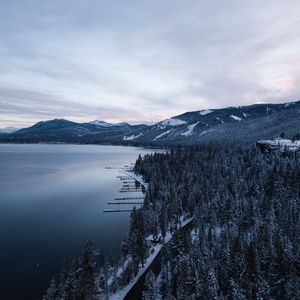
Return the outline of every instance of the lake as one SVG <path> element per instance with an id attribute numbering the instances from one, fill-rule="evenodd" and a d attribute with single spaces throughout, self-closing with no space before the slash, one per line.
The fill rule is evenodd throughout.
<path id="1" fill-rule="evenodd" d="M 120 244 L 129 229 L 129 213 L 103 213 L 103 209 L 108 208 L 107 202 L 118 196 L 122 183 L 117 177 L 121 172 L 117 169 L 105 169 L 106 166 L 113 167 L 121 167 L 135 161 L 139 154 L 154 152 L 155 150 L 131 147 L 115 146 L 81 145 L 50 145 L 46 144 L 32 145 L 22 145 L 0 144 L 0 278 L 0 298 L 8 300 L 13 299 L 36 299 L 44 293 L 52 276 L 60 271 L 65 258 L 71 259 L 82 251 L 86 240 L 91 238 L 97 248 L 111 249 L 112 253 L 116 256 L 120 255 Z"/>

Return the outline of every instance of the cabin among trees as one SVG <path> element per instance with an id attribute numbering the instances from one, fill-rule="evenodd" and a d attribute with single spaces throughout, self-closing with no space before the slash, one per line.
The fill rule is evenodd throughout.
<path id="1" fill-rule="evenodd" d="M 273 140 L 261 140 L 256 143 L 258 148 L 264 153 L 267 153 L 275 151 L 287 152 L 300 150 L 300 135 L 298 134 L 294 136 L 292 140 L 283 138 L 282 137 L 278 138 L 276 138 Z"/>

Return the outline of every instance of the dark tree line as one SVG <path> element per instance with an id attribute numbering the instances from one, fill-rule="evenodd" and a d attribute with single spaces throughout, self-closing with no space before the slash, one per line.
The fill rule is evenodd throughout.
<path id="1" fill-rule="evenodd" d="M 96 263 L 97 251 L 95 250 L 91 241 L 87 241 L 83 252 L 81 257 L 77 257 L 70 262 L 66 261 L 64 264 L 62 271 L 58 279 L 52 278 L 50 285 L 44 298 L 45 300 L 62 299 L 95 299 L 94 297 L 97 291 L 96 286 L 96 280 L 98 273 L 97 274 Z"/>
<path id="2" fill-rule="evenodd" d="M 163 299 L 300 299 L 300 153 L 272 153 L 265 156 L 255 148 L 247 149 L 206 146 L 185 149 L 163 154 L 148 155 L 138 159 L 135 169 L 144 176 L 150 185 L 144 212 L 145 216 L 155 216 L 154 220 L 150 218 L 146 222 L 149 232 L 164 230 L 165 224 L 175 224 L 182 214 L 195 214 L 195 232 L 179 238 L 175 235 L 171 242 L 167 244 L 163 252 L 160 281 L 160 294 Z M 156 219 L 160 220 L 158 229 L 152 229 Z"/>

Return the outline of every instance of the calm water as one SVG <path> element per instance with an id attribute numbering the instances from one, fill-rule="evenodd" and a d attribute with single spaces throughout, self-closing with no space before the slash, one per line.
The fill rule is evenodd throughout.
<path id="1" fill-rule="evenodd" d="M 42 295 L 48 285 L 51 276 L 60 271 L 64 258 L 72 258 L 82 251 L 86 239 L 92 239 L 98 248 L 110 248 L 115 255 L 119 255 L 120 243 L 129 228 L 129 213 L 102 213 L 103 209 L 108 207 L 107 202 L 112 200 L 116 197 L 121 186 L 121 181 L 115 177 L 121 174 L 116 169 L 108 170 L 104 166 L 118 167 L 134 162 L 138 155 L 148 153 L 153 150 L 129 147 L 85 145 L 0 145 L 0 299 L 34 299 Z"/>

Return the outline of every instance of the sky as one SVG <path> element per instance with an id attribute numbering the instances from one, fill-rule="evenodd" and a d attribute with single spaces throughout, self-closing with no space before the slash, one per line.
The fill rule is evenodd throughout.
<path id="1" fill-rule="evenodd" d="M 0 0 L 0 128 L 9 126 L 22 127 L 31 125 L 38 121 L 59 118 L 82 122 L 98 119 L 110 122 L 151 123 L 188 111 L 267 102 L 277 103 L 300 100 L 300 0 L 253 0 L 249 1 L 231 0 L 150 0 L 50 0 Z"/>

